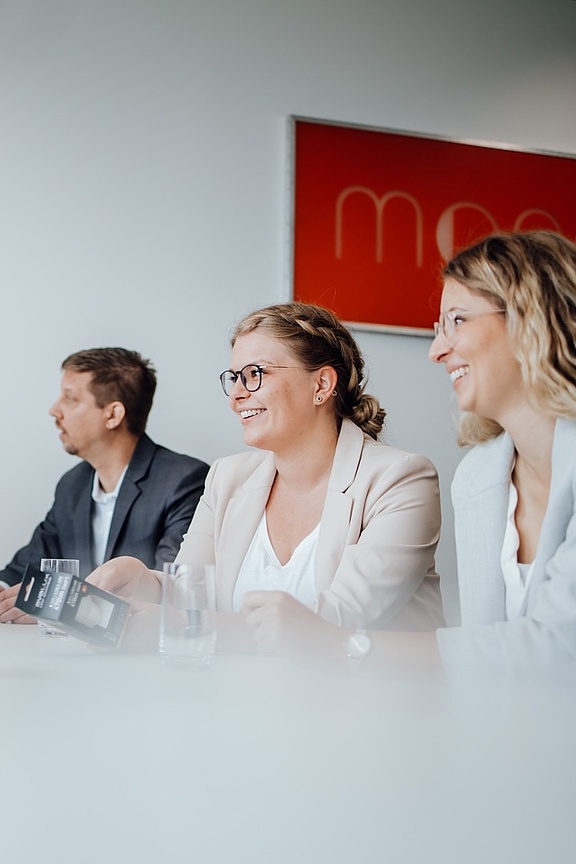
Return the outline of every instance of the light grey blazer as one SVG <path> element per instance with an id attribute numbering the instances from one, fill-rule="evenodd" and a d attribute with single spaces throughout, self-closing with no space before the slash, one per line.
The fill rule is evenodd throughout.
<path id="1" fill-rule="evenodd" d="M 438 578 L 434 566 L 434 555 L 440 532 L 440 505 L 436 470 L 428 459 L 369 439 L 353 422 L 345 420 L 340 431 L 321 522 L 316 555 L 316 611 L 332 623 L 352 627 L 431 630 L 444 624 Z M 177 562 L 216 564 L 217 599 L 219 611 L 231 611 L 234 587 L 245 555 L 264 511 L 276 472 L 273 453 L 254 449 L 216 461 L 208 474 L 205 489 L 178 555 Z"/>
<path id="2" fill-rule="evenodd" d="M 507 623 L 505 609 L 505 587 L 500 558 L 504 535 L 514 446 L 506 432 L 469 452 L 458 466 L 452 486 L 452 499 L 454 508 L 462 627 L 438 631 L 437 636 L 443 660 L 449 666 L 516 668 L 546 667 L 576 657 L 576 421 L 556 420 L 552 453 L 552 478 L 548 505 L 542 527 L 528 595 L 525 617 Z"/>

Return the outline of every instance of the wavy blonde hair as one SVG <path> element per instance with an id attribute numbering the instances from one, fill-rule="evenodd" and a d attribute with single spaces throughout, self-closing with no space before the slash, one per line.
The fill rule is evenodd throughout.
<path id="1" fill-rule="evenodd" d="M 529 399 L 534 408 L 553 416 L 576 419 L 576 243 L 554 232 L 540 231 L 492 234 L 455 255 L 443 268 L 442 277 L 453 279 L 474 293 L 485 297 L 494 307 L 505 311 L 509 336 Z M 471 413 L 464 413 L 459 422 L 458 443 L 465 447 L 494 438 L 502 432 L 502 427 L 494 421 Z"/>
<path id="2" fill-rule="evenodd" d="M 312 371 L 328 365 L 334 368 L 338 377 L 333 401 L 338 427 L 343 418 L 349 418 L 372 438 L 377 439 L 383 427 L 386 413 L 375 397 L 365 393 L 364 360 L 354 337 L 333 312 L 320 306 L 298 302 L 267 306 L 250 313 L 237 324 L 231 336 L 232 348 L 238 338 L 257 329 L 277 339 L 284 340 L 305 368 Z"/>

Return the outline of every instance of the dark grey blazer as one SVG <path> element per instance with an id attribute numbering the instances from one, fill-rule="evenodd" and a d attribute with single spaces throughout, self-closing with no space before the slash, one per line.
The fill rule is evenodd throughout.
<path id="1" fill-rule="evenodd" d="M 143 435 L 137 445 L 123 481 L 115 507 L 104 560 L 120 556 L 134 556 L 152 568 L 161 569 L 163 562 L 174 560 L 203 490 L 208 464 L 189 456 L 178 454 L 154 443 L 147 435 Z M 12 585 L 20 582 L 27 562 L 38 566 L 42 557 L 79 558 L 81 576 L 85 577 L 93 570 L 91 517 L 94 470 L 85 460 L 63 475 L 56 488 L 54 503 L 44 520 L 36 529 L 28 545 L 19 550 L 4 570 L 0 571 L 0 580 Z"/>

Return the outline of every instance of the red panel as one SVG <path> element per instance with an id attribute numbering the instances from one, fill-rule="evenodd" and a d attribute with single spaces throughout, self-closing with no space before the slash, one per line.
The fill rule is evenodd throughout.
<path id="1" fill-rule="evenodd" d="M 576 159 L 566 156 L 522 152 L 475 144 L 465 144 L 391 132 L 295 120 L 295 151 L 294 298 L 329 306 L 346 321 L 380 325 L 430 329 L 437 316 L 440 289 L 439 272 L 444 256 L 493 230 L 520 230 L 539 227 L 556 229 L 568 237 L 576 238 Z"/>

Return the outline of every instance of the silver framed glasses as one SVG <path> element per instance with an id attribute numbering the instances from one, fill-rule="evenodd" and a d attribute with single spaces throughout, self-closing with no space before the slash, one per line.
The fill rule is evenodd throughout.
<path id="1" fill-rule="evenodd" d="M 230 369 L 223 371 L 219 376 L 221 385 L 225 395 L 229 397 L 237 381 L 240 380 L 244 388 L 250 392 L 255 392 L 261 387 L 262 383 L 264 370 L 269 369 L 297 369 L 305 367 L 293 366 L 284 366 L 268 364 L 248 364 L 240 370 L 235 371 Z"/>
<path id="2" fill-rule="evenodd" d="M 440 314 L 438 322 L 433 325 L 435 337 L 442 336 L 446 343 L 451 346 L 455 343 L 460 326 L 470 320 L 494 314 L 506 314 L 506 310 L 492 310 L 485 312 L 470 313 L 465 312 L 451 311 Z"/>

